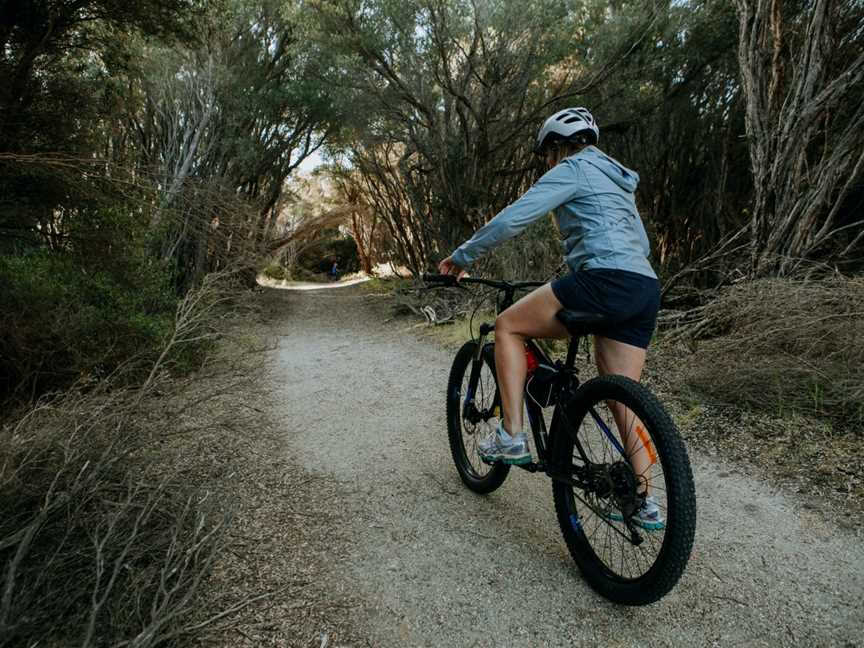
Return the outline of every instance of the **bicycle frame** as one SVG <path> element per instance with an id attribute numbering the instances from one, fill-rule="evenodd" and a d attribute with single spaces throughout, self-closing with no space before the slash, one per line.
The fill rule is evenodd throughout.
<path id="1" fill-rule="evenodd" d="M 555 383 L 554 389 L 558 390 L 558 398 L 553 411 L 551 427 L 547 428 L 542 406 L 532 400 L 526 391 L 524 400 L 539 461 L 526 464 L 516 464 L 519 468 L 532 472 L 543 472 L 553 476 L 548 469 L 549 443 L 561 427 L 562 409 L 578 388 L 580 383 L 575 365 L 576 354 L 581 338 L 573 337 L 570 342 L 566 359 L 563 363 L 552 360 L 535 340 L 529 338 L 525 343 L 541 364 L 554 369 L 556 374 L 552 379 Z M 477 342 L 477 354 L 472 365 L 472 384 L 476 382 L 475 372 L 479 374 L 483 359 L 482 354 L 490 352 L 491 345 L 486 343 L 486 339 L 490 333 L 494 331 L 494 324 L 484 323 L 480 327 Z M 493 403 L 493 409 L 502 407 L 496 374 L 496 387 Z M 587 458 L 577 437 L 575 443 L 580 453 L 587 462 Z M 473 402 L 473 395 L 466 397 L 466 407 Z M 488 357 L 487 364 L 494 366 Z"/>
<path id="2" fill-rule="evenodd" d="M 568 411 L 577 400 L 580 384 L 575 362 L 579 344 L 584 334 L 574 334 L 570 339 L 565 362 L 553 361 L 535 339 L 526 339 L 526 346 L 536 357 L 540 366 L 547 374 L 545 379 L 556 393 L 551 424 L 548 430 L 541 405 L 532 399 L 526 389 L 523 395 L 538 461 L 514 465 L 529 472 L 542 472 L 555 481 L 573 487 L 573 496 L 596 514 L 617 533 L 635 545 L 640 545 L 644 540 L 631 519 L 632 514 L 638 507 L 638 500 L 634 499 L 626 509 L 621 509 L 629 536 L 606 519 L 583 497 L 577 493 L 577 489 L 586 495 L 606 492 L 609 486 L 608 478 L 604 479 L 606 470 L 596 471 L 597 464 L 590 459 L 580 439 L 579 430 L 566 422 Z M 481 323 L 476 341 L 476 351 L 470 370 L 469 391 L 465 396 L 461 417 L 474 423 L 500 415 L 501 399 L 494 359 L 494 344 L 486 342 L 487 336 L 495 330 L 494 324 Z M 471 385 L 476 387 L 484 360 L 495 372 L 495 391 L 491 407 L 482 411 L 477 410 Z M 491 280 L 464 278 L 461 282 L 484 284 L 503 292 L 504 298 L 497 303 L 497 311 L 501 312 L 513 304 L 516 291 L 541 286 L 542 282 L 523 282 L 515 283 Z M 555 465 L 549 458 L 559 455 L 550 444 L 555 444 L 566 433 L 580 457 L 579 465 Z M 585 411 L 576 412 L 580 419 L 588 414 L 621 456 L 623 461 L 628 462 L 625 450 L 613 431 L 606 424 L 590 404 Z M 460 287 L 456 278 L 448 275 L 425 275 L 427 281 L 450 287 Z"/>
<path id="3" fill-rule="evenodd" d="M 555 368 L 555 389 L 559 390 L 553 411 L 551 426 L 547 429 L 542 407 L 531 399 L 526 390 L 523 396 L 539 461 L 514 466 L 532 473 L 542 472 L 554 481 L 561 482 L 587 493 L 595 491 L 597 486 L 589 468 L 593 464 L 582 445 L 578 432 L 572 434 L 573 443 L 583 462 L 581 466 L 572 466 L 572 472 L 550 462 L 550 441 L 554 442 L 566 428 L 563 422 L 566 411 L 580 385 L 575 360 L 581 337 L 575 336 L 570 339 L 566 360 L 553 362 L 535 340 L 527 339 L 526 345 L 542 364 Z M 492 344 L 486 344 L 486 338 L 494 329 L 494 324 L 482 323 L 477 342 L 477 353 L 472 364 L 471 384 L 475 384 L 484 359 L 482 355 L 491 352 Z M 626 459 L 626 454 L 616 436 L 592 407 L 587 411 L 619 453 Z M 628 523 L 629 537 L 620 530 L 614 530 L 637 546 L 642 543 L 643 538 L 632 525 Z M 496 367 L 496 385 L 491 412 L 485 412 L 488 417 L 501 406 L 500 391 L 498 387 Z M 466 395 L 465 408 L 474 408 L 474 414 L 482 418 L 473 403 L 473 395 Z M 593 508 L 586 500 L 574 492 L 574 496 L 589 508 Z M 485 358 L 489 367 L 495 367 L 494 359 Z"/>
<path id="4" fill-rule="evenodd" d="M 564 412 L 580 385 L 575 361 L 581 336 L 573 336 L 570 341 L 565 362 L 552 361 L 535 340 L 527 339 L 526 345 L 544 365 L 555 370 L 555 387 L 559 392 L 548 431 L 541 406 L 526 397 L 525 403 L 539 461 L 517 466 L 530 472 L 544 472 L 553 479 L 560 480 L 584 489 L 591 488 L 590 479 L 587 475 L 579 476 L 574 480 L 572 475 L 563 474 L 548 465 L 549 441 L 555 439 L 562 429 Z M 425 275 L 425 279 L 443 286 L 458 287 L 462 283 L 484 284 L 496 288 L 504 294 L 497 306 L 498 313 L 513 305 L 516 291 L 542 286 L 545 282 L 509 282 L 468 278 L 459 281 L 453 276 Z M 494 329 L 494 324 L 484 323 L 479 326 L 476 355 L 472 364 L 470 384 L 476 384 L 482 362 L 482 357 L 487 348 L 486 339 Z M 588 412 L 616 449 L 626 458 L 626 453 L 614 434 L 591 407 Z M 591 463 L 576 433 L 573 437 L 574 445 L 586 465 Z M 496 389 L 493 402 L 493 409 L 502 407 L 495 371 Z M 473 408 L 473 394 L 466 394 L 463 416 L 468 415 L 468 407 Z M 472 414 L 483 417 L 475 408 Z M 488 364 L 494 367 L 494 357 Z"/>
<path id="5" fill-rule="evenodd" d="M 529 472 L 541 472 L 550 477 L 557 519 L 570 552 L 591 587 L 610 600 L 635 605 L 650 604 L 666 594 L 679 579 L 691 551 L 695 527 L 695 498 L 692 476 L 685 449 L 673 422 L 650 391 L 624 376 L 599 376 L 581 384 L 575 362 L 581 339 L 600 331 L 606 320 L 599 314 L 565 309 L 555 315 L 572 335 L 564 361 L 550 357 L 542 340 L 525 339 L 531 373 L 525 383 L 524 402 L 533 438 L 533 459 L 527 464 L 509 462 L 506 455 L 481 445 L 473 435 L 483 434 L 491 443 L 494 433 L 488 428 L 502 416 L 502 402 L 495 359 L 494 324 L 483 322 L 478 334 L 460 348 L 453 363 L 447 385 L 447 435 L 454 463 L 463 483 L 475 493 L 486 494 L 500 488 L 513 465 Z M 658 451 L 648 467 L 659 462 L 661 473 L 634 466 L 624 449 L 634 446 L 633 431 L 613 402 L 632 410 L 635 419 L 645 423 Z M 516 291 L 543 284 L 469 278 L 458 280 L 453 275 L 424 275 L 427 284 L 458 288 L 464 283 L 484 284 L 499 291 L 496 302 L 498 313 L 512 305 Z M 654 478 L 663 483 L 656 495 L 648 490 Z M 634 431 L 652 453 L 641 426 Z M 548 430 L 544 409 L 554 408 Z M 493 373 L 494 388 L 484 373 L 488 369 Z M 489 467 L 488 471 L 475 463 L 476 456 Z M 648 541 L 645 552 L 634 550 Z"/>

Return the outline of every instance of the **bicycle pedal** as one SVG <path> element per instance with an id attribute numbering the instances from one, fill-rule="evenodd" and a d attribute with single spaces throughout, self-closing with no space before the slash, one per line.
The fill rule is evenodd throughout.
<path id="1" fill-rule="evenodd" d="M 535 462 L 529 462 L 531 463 L 517 464 L 511 464 L 514 466 L 533 473 L 536 472 L 545 472 L 545 467 L 543 464 Z"/>

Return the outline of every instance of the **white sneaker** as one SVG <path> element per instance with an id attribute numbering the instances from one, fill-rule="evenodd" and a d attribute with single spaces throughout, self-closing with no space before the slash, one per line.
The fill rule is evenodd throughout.
<path id="1" fill-rule="evenodd" d="M 528 445 L 527 434 L 521 433 L 511 436 L 503 431 L 503 426 L 499 423 L 498 429 L 490 433 L 486 438 L 479 441 L 477 445 L 478 451 L 482 459 L 489 462 L 500 461 L 506 464 L 526 464 L 531 462 L 531 456 Z"/>

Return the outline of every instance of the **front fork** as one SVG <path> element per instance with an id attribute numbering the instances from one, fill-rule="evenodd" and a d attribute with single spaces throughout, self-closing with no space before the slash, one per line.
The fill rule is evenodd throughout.
<path id="1" fill-rule="evenodd" d="M 494 352 L 490 345 L 486 344 L 486 339 L 490 332 L 494 330 L 494 325 L 483 323 L 480 327 L 480 331 L 474 356 L 471 366 L 471 372 L 469 377 L 468 388 L 463 406 L 462 417 L 473 424 L 475 424 L 482 420 L 486 420 L 495 414 L 496 410 L 500 410 L 500 395 L 497 388 L 497 376 L 495 376 L 496 386 L 494 399 L 490 410 L 479 411 L 474 403 L 474 399 L 484 359 L 494 373 L 495 369 L 494 360 Z"/>

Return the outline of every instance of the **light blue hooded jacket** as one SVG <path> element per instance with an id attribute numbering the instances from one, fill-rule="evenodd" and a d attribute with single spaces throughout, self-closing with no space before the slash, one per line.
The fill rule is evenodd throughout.
<path id="1" fill-rule="evenodd" d="M 564 159 L 546 173 L 520 198 L 500 212 L 454 252 L 451 259 L 464 269 L 498 244 L 519 234 L 529 225 L 554 209 L 562 240 L 565 260 L 572 271 L 601 268 L 623 270 L 657 278 L 648 259 L 650 252 L 649 243 L 643 224 L 636 208 L 634 193 L 640 178 L 636 172 L 627 168 L 595 147 L 588 146 L 578 153 Z"/>

